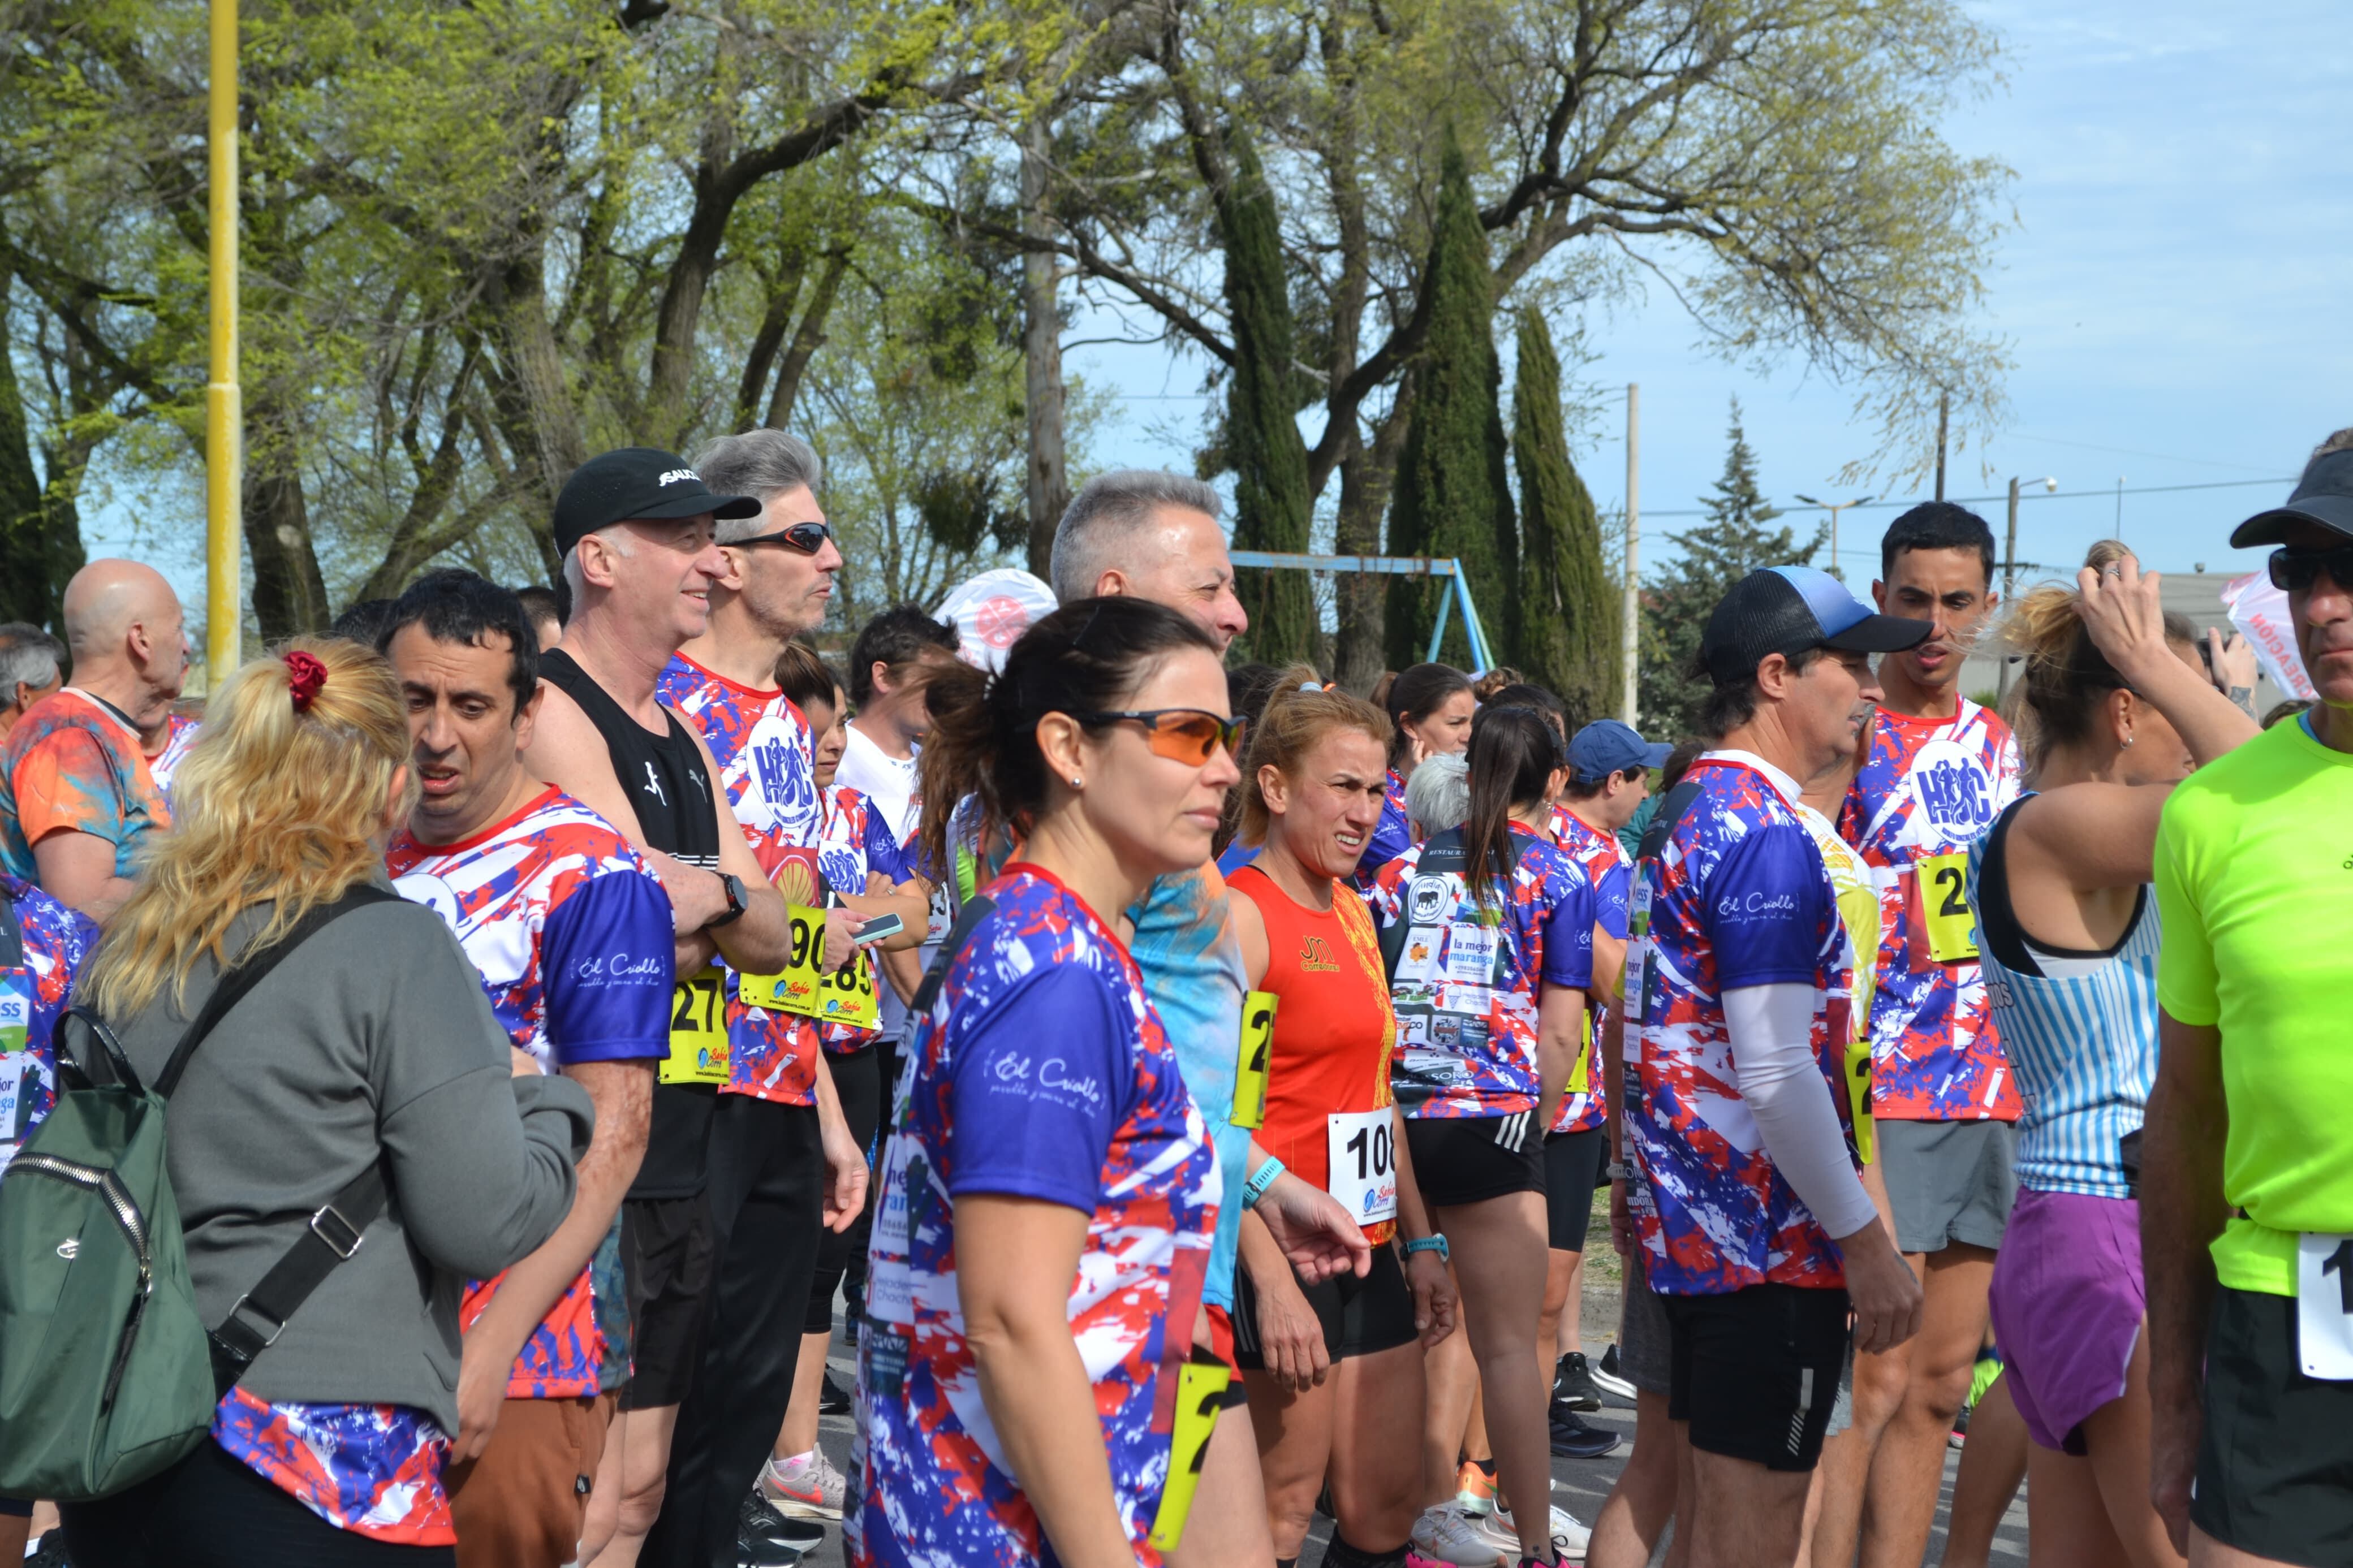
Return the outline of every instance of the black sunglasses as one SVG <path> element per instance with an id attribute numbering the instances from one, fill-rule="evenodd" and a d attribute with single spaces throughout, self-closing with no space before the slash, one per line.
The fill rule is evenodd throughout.
<path id="1" fill-rule="evenodd" d="M 829 525 L 822 522 L 799 522 L 775 531 L 724 542 L 731 546 L 744 546 L 769 543 L 782 544 L 798 552 L 810 555 L 818 553 L 827 541 L 834 537 Z"/>
<path id="2" fill-rule="evenodd" d="M 2333 582 L 2342 587 L 2353 588 L 2353 542 L 2319 550 L 2283 547 L 2273 552 L 2268 559 L 2269 578 L 2274 586 L 2287 592 L 2302 592 L 2309 589 L 2325 568 Z"/>

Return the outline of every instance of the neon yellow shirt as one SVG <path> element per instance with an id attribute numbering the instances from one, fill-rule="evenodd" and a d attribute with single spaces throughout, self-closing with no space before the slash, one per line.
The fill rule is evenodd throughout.
<path id="1" fill-rule="evenodd" d="M 2324 747 L 2298 722 L 2283 723 L 2200 770 L 2176 790 L 2165 809 L 2156 850 L 2155 879 L 2164 932 L 2158 972 L 2158 1002 L 2183 1025 L 2220 1027 L 2221 1072 L 2229 1121 L 2222 1174 L 2225 1199 L 2248 1217 L 2232 1219 L 2211 1247 L 2221 1285 L 2286 1297 L 2295 1294 L 2297 1232 L 2353 1234 L 2353 1045 L 2348 1043 L 2348 955 L 2353 955 L 2353 756 Z"/>

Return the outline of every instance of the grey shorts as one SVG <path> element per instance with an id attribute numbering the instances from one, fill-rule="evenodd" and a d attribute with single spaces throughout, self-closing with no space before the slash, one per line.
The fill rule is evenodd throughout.
<path id="1" fill-rule="evenodd" d="M 1955 1242 L 1998 1250 L 2018 1188 L 2014 1162 L 2014 1129 L 2010 1123 L 1990 1121 L 1933 1122 L 1880 1119 L 1875 1121 L 1877 1142 L 1901 1250 L 1908 1254 L 1937 1251 Z"/>

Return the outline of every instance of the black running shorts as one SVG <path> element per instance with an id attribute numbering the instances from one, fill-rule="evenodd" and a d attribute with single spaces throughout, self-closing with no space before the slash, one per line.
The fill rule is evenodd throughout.
<path id="1" fill-rule="evenodd" d="M 1810 1473 L 1818 1460 L 1837 1394 L 1850 1339 L 1848 1294 L 1843 1289 L 1808 1289 L 1767 1282 L 1721 1295 L 1660 1295 L 1671 1330 L 1670 1417 L 1689 1424 L 1689 1439 L 1696 1449 L 1757 1463 L 1775 1471 Z"/>
<path id="2" fill-rule="evenodd" d="M 634 1371 L 619 1397 L 621 1409 L 656 1408 L 680 1404 L 691 1385 L 701 1358 L 703 1329 L 713 1277 L 714 1247 L 706 1194 L 687 1197 L 626 1200 L 622 1206 L 621 1254 L 631 1321 L 635 1326 Z"/>
<path id="3" fill-rule="evenodd" d="M 2212 1301 L 2205 1361 L 2204 1424 L 2189 1510 L 2191 1521 L 2213 1540 L 2257 1556 L 2299 1564 L 2343 1564 L 2353 1539 L 2353 1383 L 2314 1380 L 2301 1372 L 2295 1298 L 2217 1288 Z"/>
<path id="4" fill-rule="evenodd" d="M 1321 1323 L 1327 1357 L 1332 1363 L 1392 1349 L 1415 1340 L 1414 1302 L 1393 1245 L 1374 1247 L 1370 1269 L 1363 1279 L 1346 1273 L 1314 1285 L 1300 1284 L 1303 1295 Z M 1249 1371 L 1265 1370 L 1259 1332 L 1258 1299 L 1246 1268 L 1237 1269 L 1233 1321 L 1236 1364 Z"/>
<path id="5" fill-rule="evenodd" d="M 1465 1205 L 1524 1192 L 1546 1191 L 1542 1129 L 1536 1125 L 1537 1113 L 1533 1110 L 1506 1116 L 1482 1118 L 1416 1118 L 1406 1120 L 1408 1142 L 1418 1184 L 1427 1204 L 1441 1205 Z"/>
<path id="6" fill-rule="evenodd" d="M 1548 1246 L 1551 1250 L 1580 1253 L 1585 1249 L 1598 1178 L 1607 1154 L 1609 1130 L 1605 1127 L 1574 1132 L 1546 1134 L 1543 1145 L 1548 1223 Z"/>

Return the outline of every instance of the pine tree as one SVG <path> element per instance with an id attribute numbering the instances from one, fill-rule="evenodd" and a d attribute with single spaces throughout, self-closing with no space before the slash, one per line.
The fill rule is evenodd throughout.
<path id="1" fill-rule="evenodd" d="M 1389 554 L 1459 559 L 1497 660 L 1516 659 L 1520 633 L 1517 527 L 1508 484 L 1506 446 L 1500 405 L 1500 366 L 1493 338 L 1494 296 L 1486 240 L 1459 144 L 1450 127 L 1443 149 L 1440 184 L 1430 258 L 1422 279 L 1428 331 L 1412 370 L 1414 398 L 1389 522 Z M 1403 576 L 1391 581 L 1387 616 L 1388 657 L 1399 668 L 1423 659 L 1445 583 Z M 1468 643 L 1454 616 L 1440 658 L 1468 668 Z"/>
<path id="2" fill-rule="evenodd" d="M 1654 738 L 1679 739 L 1694 734 L 1707 689 L 1705 679 L 1694 675 L 1694 661 L 1708 617 L 1729 586 L 1757 569 L 1782 564 L 1809 564 L 1826 540 L 1827 529 L 1820 526 L 1801 547 L 1791 528 L 1767 526 L 1783 514 L 1766 500 L 1757 484 L 1755 456 L 1745 437 L 1737 399 L 1732 401 L 1727 457 L 1713 494 L 1700 499 L 1708 521 L 1673 536 L 1681 556 L 1653 579 L 1644 597 L 1639 695 L 1645 733 Z"/>
<path id="3" fill-rule="evenodd" d="M 1230 179 L 1216 203 L 1226 252 L 1225 288 L 1234 331 L 1236 363 L 1228 395 L 1224 453 L 1237 475 L 1235 547 L 1298 553 L 1309 549 L 1312 511 L 1306 449 L 1294 418 L 1299 404 L 1293 370 L 1294 333 L 1275 203 L 1260 159 L 1239 124 L 1229 133 Z M 1312 658 L 1317 626 L 1310 577 L 1298 570 L 1245 569 L 1238 572 L 1238 590 L 1251 624 L 1235 656 L 1282 666 Z"/>
<path id="4" fill-rule="evenodd" d="M 1542 312 L 1532 308 L 1521 311 L 1517 340 L 1513 448 L 1519 482 L 1525 569 L 1518 668 L 1561 697 L 1574 726 L 1616 711 L 1620 678 L 1620 612 L 1618 591 L 1603 566 L 1596 507 L 1568 453 L 1560 400 L 1560 365 Z"/>

